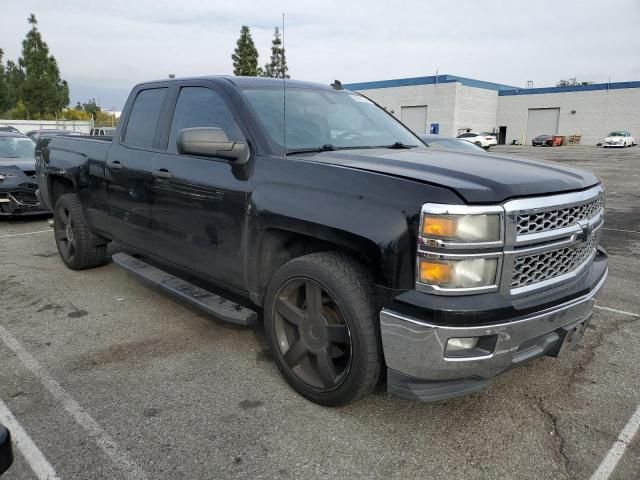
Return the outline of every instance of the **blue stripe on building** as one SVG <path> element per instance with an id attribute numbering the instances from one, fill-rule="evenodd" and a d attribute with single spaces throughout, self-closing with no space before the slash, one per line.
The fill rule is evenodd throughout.
<path id="1" fill-rule="evenodd" d="M 453 83 L 457 82 L 466 86 L 497 91 L 499 96 L 532 95 L 538 94 L 559 93 L 605 90 L 640 88 L 640 81 L 617 82 L 570 86 L 556 87 L 530 88 L 528 89 L 452 75 L 444 74 L 445 75 L 418 77 L 397 79 L 376 81 L 345 84 L 345 88 L 352 90 L 362 90 L 388 88 L 422 85 L 432 85 L 440 83 Z"/>

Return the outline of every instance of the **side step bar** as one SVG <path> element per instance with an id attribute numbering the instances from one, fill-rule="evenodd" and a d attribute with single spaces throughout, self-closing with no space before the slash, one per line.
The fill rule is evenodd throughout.
<path id="1" fill-rule="evenodd" d="M 194 306 L 220 319 L 231 323 L 248 326 L 256 324 L 257 316 L 256 312 L 199 287 L 166 272 L 130 255 L 121 252 L 113 255 L 111 260 L 131 273 L 169 293 L 176 296 Z"/>

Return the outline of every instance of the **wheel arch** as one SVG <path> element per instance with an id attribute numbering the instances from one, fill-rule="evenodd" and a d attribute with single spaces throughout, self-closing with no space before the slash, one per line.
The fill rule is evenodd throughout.
<path id="1" fill-rule="evenodd" d="M 279 268 L 289 261 L 307 254 L 325 251 L 334 251 L 344 253 L 355 258 L 369 268 L 374 276 L 376 283 L 386 285 L 389 281 L 385 273 L 383 253 L 376 243 L 367 238 L 348 232 L 325 226 L 298 224 L 289 228 L 277 227 L 267 228 L 261 232 L 257 247 L 253 249 L 253 255 L 247 263 L 247 282 L 253 301 L 262 306 L 264 294 L 272 277 Z"/>
<path id="2" fill-rule="evenodd" d="M 68 193 L 76 193 L 76 188 L 75 183 L 69 178 L 61 175 L 49 174 L 47 177 L 47 186 L 49 194 L 49 198 L 51 209 L 53 210 L 58 199 L 61 196 Z"/>

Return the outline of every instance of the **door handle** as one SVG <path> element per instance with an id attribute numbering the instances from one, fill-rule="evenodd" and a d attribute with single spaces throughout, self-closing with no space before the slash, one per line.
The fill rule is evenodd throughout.
<path id="1" fill-rule="evenodd" d="M 123 168 L 124 166 L 118 161 L 113 161 L 108 164 L 109 168 L 113 169 L 114 170 L 119 170 Z"/>
<path id="2" fill-rule="evenodd" d="M 160 169 L 153 172 L 152 173 L 153 176 L 157 178 L 164 179 L 171 179 L 172 177 L 172 173 L 165 169 Z"/>

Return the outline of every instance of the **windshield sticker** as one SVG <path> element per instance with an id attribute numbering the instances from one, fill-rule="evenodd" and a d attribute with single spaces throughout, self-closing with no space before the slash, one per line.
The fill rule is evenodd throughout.
<path id="1" fill-rule="evenodd" d="M 372 102 L 368 99 L 365 97 L 358 95 L 350 94 L 349 96 L 356 101 L 363 103 L 367 103 L 371 104 L 374 102 Z"/>

